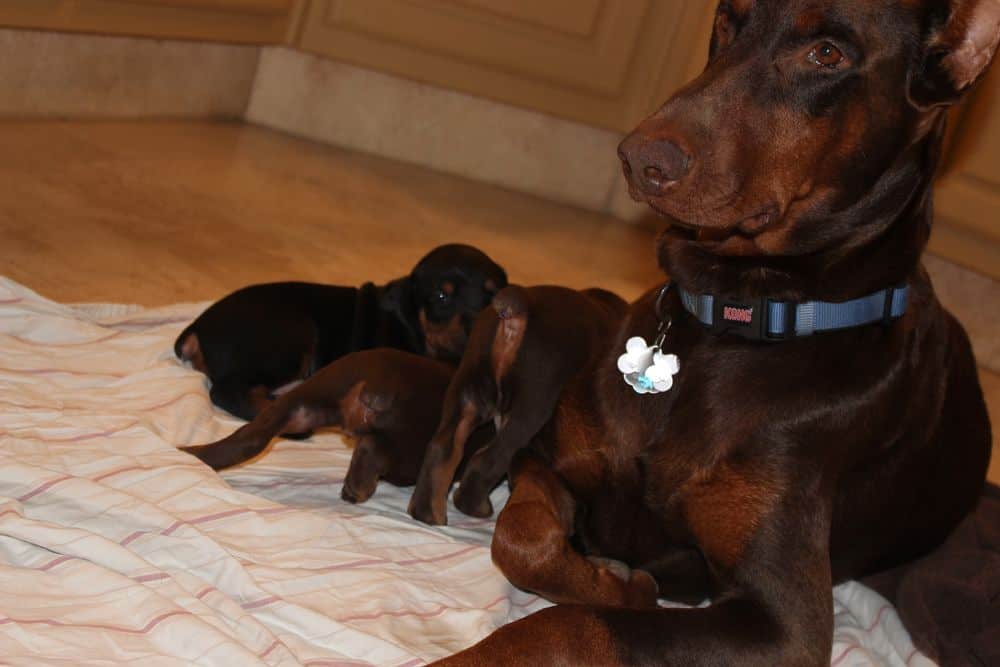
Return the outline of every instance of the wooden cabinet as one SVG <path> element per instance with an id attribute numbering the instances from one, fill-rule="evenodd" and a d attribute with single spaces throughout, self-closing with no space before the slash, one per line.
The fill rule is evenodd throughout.
<path id="1" fill-rule="evenodd" d="M 707 37 L 714 10 L 713 0 L 310 0 L 294 43 L 304 50 L 448 88 L 622 132 L 627 131 L 704 63 L 707 53 Z"/>
<path id="2" fill-rule="evenodd" d="M 282 42 L 285 38 L 298 0 L 1 0 L 0 5 L 0 26 L 160 37 L 262 44 Z"/>
<path id="3" fill-rule="evenodd" d="M 953 120 L 954 126 L 944 169 L 936 193 L 937 218 L 931 241 L 931 250 L 1000 280 L 1000 64 L 995 64 L 987 78 Z"/>

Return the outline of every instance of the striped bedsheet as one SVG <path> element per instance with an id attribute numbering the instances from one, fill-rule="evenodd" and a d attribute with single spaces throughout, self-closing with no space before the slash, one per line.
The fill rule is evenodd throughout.
<path id="1" fill-rule="evenodd" d="M 205 377 L 179 364 L 171 352 L 175 335 L 205 306 L 191 304 L 152 309 L 107 304 L 63 305 L 49 301 L 18 284 L 0 277 L 0 665 L 236 665 L 417 666 L 467 646 L 499 626 L 547 606 L 545 600 L 511 587 L 489 559 L 490 522 L 451 512 L 446 529 L 418 525 L 404 513 L 409 492 L 383 484 L 368 503 L 353 507 L 338 498 L 351 451 L 341 437 L 327 432 L 304 442 L 278 441 L 267 457 L 219 476 L 175 447 L 212 441 L 234 430 L 240 422 L 210 406 Z M 917 652 L 890 604 L 858 583 L 835 588 L 835 665 L 932 665 Z M 499 488 L 493 502 L 500 508 L 506 492 Z"/>

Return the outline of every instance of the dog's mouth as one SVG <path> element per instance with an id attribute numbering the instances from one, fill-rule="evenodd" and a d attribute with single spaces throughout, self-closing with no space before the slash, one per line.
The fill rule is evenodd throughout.
<path id="1" fill-rule="evenodd" d="M 652 208 L 666 217 L 670 225 L 667 233 L 674 237 L 694 243 L 715 254 L 730 255 L 755 255 L 764 252 L 757 242 L 760 236 L 780 222 L 780 215 L 777 205 L 768 205 L 753 215 L 737 219 L 735 222 L 715 223 L 692 223 L 679 218 L 671 212 L 666 211 L 657 206 L 655 201 L 648 202 Z"/>

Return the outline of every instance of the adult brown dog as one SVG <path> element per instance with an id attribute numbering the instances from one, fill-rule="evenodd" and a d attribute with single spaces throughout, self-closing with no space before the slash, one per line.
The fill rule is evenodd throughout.
<path id="1" fill-rule="evenodd" d="M 932 178 L 939 159 L 947 109 L 984 74 L 1000 40 L 1000 0 L 725 0 L 719 7 L 708 68 L 624 140 L 620 151 L 633 195 L 675 220 L 659 240 L 659 263 L 677 284 L 666 299 L 664 316 L 673 322 L 663 348 L 679 356 L 681 369 L 672 390 L 640 396 L 624 383 L 613 362 L 630 336 L 654 337 L 659 325 L 652 292 L 633 305 L 606 360 L 592 376 L 566 386 L 547 439 L 517 457 L 511 471 L 513 494 L 498 519 L 492 557 L 512 583 L 564 603 L 509 624 L 443 665 L 828 665 L 832 645 L 831 585 L 917 557 L 936 547 L 975 505 L 983 487 L 991 446 L 990 428 L 967 336 L 937 300 L 919 260 L 930 232 Z M 719 310 L 709 330 L 685 308 L 680 291 L 734 303 L 733 321 L 747 314 L 759 340 L 770 337 L 754 305 L 770 312 L 770 303 L 844 302 L 906 284 L 909 298 L 901 317 L 887 304 L 882 323 L 806 335 L 792 319 L 781 342 L 745 339 L 746 330 L 719 328 Z M 626 577 L 609 593 L 611 567 L 586 555 L 616 559 L 652 574 L 663 598 L 710 594 L 713 605 L 694 609 L 624 608 Z"/>

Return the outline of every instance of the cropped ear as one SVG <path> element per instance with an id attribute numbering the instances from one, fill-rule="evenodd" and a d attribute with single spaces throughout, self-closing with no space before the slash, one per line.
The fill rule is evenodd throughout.
<path id="1" fill-rule="evenodd" d="M 925 47 L 919 64 L 911 77 L 909 99 L 914 106 L 921 109 L 953 104 L 983 76 L 992 61 L 1000 41 L 1000 0 L 946 0 L 948 15 L 942 26 L 935 29 Z"/>

